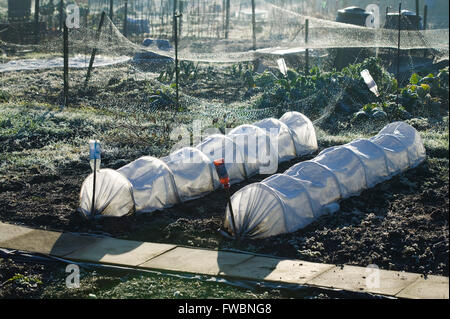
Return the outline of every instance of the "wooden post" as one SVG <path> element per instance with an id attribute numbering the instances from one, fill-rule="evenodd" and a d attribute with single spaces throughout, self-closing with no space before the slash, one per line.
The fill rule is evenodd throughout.
<path id="1" fill-rule="evenodd" d="M 427 28 L 427 19 L 428 7 L 426 4 L 424 7 L 424 12 L 423 25 L 423 29 L 426 30 Z"/>
<path id="2" fill-rule="evenodd" d="M 95 157 L 94 159 L 94 164 L 93 181 L 93 192 L 92 199 L 91 212 L 91 216 L 92 218 L 95 214 L 95 199 L 96 181 L 96 163 L 97 159 Z"/>
<path id="3" fill-rule="evenodd" d="M 63 79 L 64 83 L 63 106 L 67 106 L 68 102 L 69 80 L 68 82 L 69 62 L 68 33 L 68 29 L 66 23 L 66 21 L 64 21 L 63 30 L 63 50 L 64 70 Z"/>
<path id="4" fill-rule="evenodd" d="M 36 42 L 39 43 L 40 34 L 39 23 L 39 17 L 40 5 L 39 0 L 35 0 L 35 9 L 34 16 L 35 28 Z"/>
<path id="5" fill-rule="evenodd" d="M 110 20 L 112 21 L 113 19 L 113 14 L 114 4 L 114 0 L 110 0 L 109 15 Z"/>
<path id="6" fill-rule="evenodd" d="M 178 111 L 179 109 L 179 76 L 178 57 L 178 36 L 177 29 L 178 31 L 177 23 L 177 19 L 181 17 L 181 14 L 175 14 L 174 17 L 174 29 L 175 35 L 174 33 L 175 55 L 175 67 L 176 87 L 176 107 Z"/>
<path id="7" fill-rule="evenodd" d="M 63 26 L 65 26 L 64 17 L 64 0 L 60 0 L 59 9 L 60 18 L 59 21 L 59 30 L 63 30 Z"/>
<path id="8" fill-rule="evenodd" d="M 173 24 L 172 37 L 173 41 L 177 41 L 177 22 L 176 14 L 177 8 L 177 0 L 173 0 Z"/>
<path id="9" fill-rule="evenodd" d="M 97 51 L 97 47 L 93 48 L 92 52 L 88 69 L 85 81 L 85 87 L 86 87 L 90 78 L 95 58 Z M 101 17 L 99 25 L 97 32 L 96 39 L 98 43 L 98 41 L 100 37 L 102 27 L 104 23 L 105 15 L 106 15 L 104 11 L 103 10 Z"/>
<path id="10" fill-rule="evenodd" d="M 256 26 L 255 9 L 255 0 L 252 0 L 251 5 L 252 3 L 252 32 L 253 46 L 253 50 L 256 50 Z"/>
<path id="11" fill-rule="evenodd" d="M 226 10 L 225 27 L 225 39 L 228 39 L 229 34 L 230 10 L 230 0 L 226 0 Z"/>
<path id="12" fill-rule="evenodd" d="M 397 60 L 397 75 L 396 73 L 397 79 L 397 95 L 396 100 L 397 106 L 398 108 L 399 102 L 399 97 L 400 77 L 400 56 L 401 34 L 401 17 L 402 19 L 401 12 L 401 1 L 399 4 L 399 8 L 398 15 L 399 13 L 398 22 L 398 41 Z"/>
<path id="13" fill-rule="evenodd" d="M 388 4 L 386 8 L 385 21 L 385 26 L 386 28 L 386 24 L 388 19 L 389 8 L 389 5 Z"/>
<path id="14" fill-rule="evenodd" d="M 309 74 L 309 50 L 310 49 L 306 48 L 305 53 L 305 74 Z M 309 19 L 306 19 L 305 22 L 305 44 L 306 46 L 308 42 L 309 30 Z"/>
<path id="15" fill-rule="evenodd" d="M 426 4 L 424 7 L 424 13 L 423 26 L 423 30 L 426 30 L 427 28 L 427 19 L 428 7 Z M 424 59 L 427 55 L 428 51 L 425 48 L 424 53 Z"/>
<path id="16" fill-rule="evenodd" d="M 419 0 L 417 0 L 415 1 L 416 11 L 416 26 L 417 30 L 420 30 L 420 21 L 419 17 L 420 19 L 419 10 Z"/>
<path id="17" fill-rule="evenodd" d="M 125 0 L 124 7 L 124 17 L 123 34 L 126 38 L 127 36 L 127 23 L 128 7 L 128 0 Z"/>
<path id="18" fill-rule="evenodd" d="M 178 26 L 178 35 L 181 39 L 182 35 L 182 18 L 184 7 L 184 2 L 185 1 L 181 0 L 179 2 L 179 8 L 180 18 Z"/>

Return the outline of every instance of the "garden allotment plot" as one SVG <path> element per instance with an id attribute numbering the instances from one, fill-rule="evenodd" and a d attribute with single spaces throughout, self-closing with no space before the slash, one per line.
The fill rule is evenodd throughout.
<path id="1" fill-rule="evenodd" d="M 255 29 L 252 24 L 252 2 L 231 0 L 227 26 L 227 11 L 221 1 L 179 1 L 177 8 L 182 14 L 178 24 L 179 96 L 177 101 L 172 1 L 129 1 L 126 25 L 124 1 L 114 1 L 114 12 L 110 14 L 108 1 L 91 1 L 88 15 L 87 1 L 65 1 L 66 5 L 76 2 L 80 7 L 80 27 L 68 29 L 68 98 L 65 102 L 63 79 L 63 31 L 59 27 L 58 10 L 51 14 L 46 9 L 50 1 L 41 0 L 39 21 L 45 24 L 38 37 L 32 31 L 15 38 L 21 23 L 34 25 L 34 19 L 10 23 L 6 15 L 7 1 L 0 1 L 0 32 L 6 24 L 6 31 L 0 33 L 0 132 L 0 221 L 50 230 L 108 235 L 122 239 L 216 249 L 236 248 L 235 244 L 217 232 L 224 224 L 227 203 L 226 192 L 219 188 L 199 199 L 184 201 L 146 213 L 86 222 L 77 211 L 83 183 L 90 173 L 88 141 L 92 139 L 101 142 L 101 168 L 117 171 L 143 157 L 161 159 L 183 147 L 197 147 L 213 134 L 226 134 L 242 125 L 279 119 L 287 112 L 300 112 L 310 119 L 317 138 L 317 152 L 297 154 L 280 164 L 276 173 L 283 174 L 316 158 L 322 152 L 359 139 L 369 139 L 390 123 L 401 121 L 414 128 L 422 140 L 426 156 L 420 164 L 339 202 L 339 209 L 332 215 L 324 214 L 305 227 L 267 238 L 241 239 L 238 249 L 319 263 L 365 266 L 376 263 L 381 269 L 448 276 L 448 26 L 436 7 L 429 7 L 426 25 L 422 1 L 418 1 L 423 29 L 419 30 L 406 19 L 407 28 L 399 30 L 385 27 L 385 8 L 381 7 L 381 28 L 335 22 L 339 6 L 320 7 L 313 1 L 255 1 Z M 235 196 L 268 178 L 279 179 L 278 175 L 250 174 L 230 187 L 231 195 Z M 379 97 L 371 92 L 361 76 L 363 70 L 368 71 L 377 86 Z M 86 82 L 87 68 L 94 48 L 96 52 L 90 78 Z M 28 288 L 22 293 L 26 296 L 42 295 L 42 290 Z M 402 9 L 415 10 L 415 1 L 402 1 Z M 282 57 L 288 70 L 283 74 L 277 65 Z M 390 3 L 389 14 L 397 13 L 398 3 Z M 105 14 L 102 29 L 98 32 L 102 10 Z M 357 1 L 356 5 L 364 10 L 369 3 Z M 12 263 L 6 269 L 20 269 L 19 265 Z M 37 275 L 47 279 L 45 271 L 36 271 Z M 9 286 L 8 291 L 21 295 Z"/>

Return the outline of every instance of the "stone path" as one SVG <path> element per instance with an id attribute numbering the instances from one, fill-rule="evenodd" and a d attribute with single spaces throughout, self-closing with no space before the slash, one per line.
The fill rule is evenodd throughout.
<path id="1" fill-rule="evenodd" d="M 45 254 L 75 261 L 109 264 L 170 272 L 199 274 L 229 278 L 295 284 L 314 287 L 339 289 L 356 292 L 363 292 L 401 298 L 416 298 L 449 299 L 449 278 L 441 276 L 424 276 L 419 274 L 393 271 L 368 269 L 364 267 L 348 266 L 340 266 L 302 261 L 257 256 L 250 253 L 233 252 L 181 247 L 174 245 L 123 240 L 107 237 L 99 237 L 82 234 L 49 231 L 2 223 L 0 221 L 0 247 L 4 248 Z"/>

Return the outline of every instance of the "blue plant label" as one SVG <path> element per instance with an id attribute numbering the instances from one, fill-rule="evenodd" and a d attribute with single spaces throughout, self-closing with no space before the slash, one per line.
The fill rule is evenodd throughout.
<path id="1" fill-rule="evenodd" d="M 89 143 L 90 156 L 89 158 L 90 160 L 97 159 L 101 159 L 101 149 L 100 142 L 97 140 L 90 140 Z"/>

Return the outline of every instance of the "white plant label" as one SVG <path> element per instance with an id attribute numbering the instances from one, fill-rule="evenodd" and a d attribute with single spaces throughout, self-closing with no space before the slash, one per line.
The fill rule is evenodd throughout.
<path id="1" fill-rule="evenodd" d="M 277 60 L 277 63 L 280 71 L 285 77 L 287 74 L 287 69 L 286 64 L 284 58 L 281 58 Z"/>
<path id="2" fill-rule="evenodd" d="M 379 94 L 377 86 L 377 85 L 367 69 L 361 71 L 361 75 L 363 78 L 370 91 L 374 93 L 378 98 Z"/>

